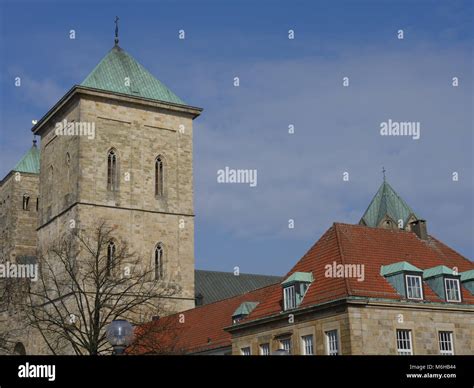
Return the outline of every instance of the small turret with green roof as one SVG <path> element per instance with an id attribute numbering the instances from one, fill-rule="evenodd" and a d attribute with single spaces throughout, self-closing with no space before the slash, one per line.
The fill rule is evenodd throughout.
<path id="1" fill-rule="evenodd" d="M 380 227 L 388 229 L 398 229 L 411 230 L 410 224 L 419 220 L 421 220 L 410 207 L 397 193 L 387 181 L 385 175 L 382 183 L 359 222 L 359 224 L 371 227 Z"/>
<path id="2" fill-rule="evenodd" d="M 34 140 L 32 147 L 28 151 L 15 166 L 11 171 L 26 173 L 39 174 L 40 168 L 40 152 L 36 144 L 36 140 Z"/>

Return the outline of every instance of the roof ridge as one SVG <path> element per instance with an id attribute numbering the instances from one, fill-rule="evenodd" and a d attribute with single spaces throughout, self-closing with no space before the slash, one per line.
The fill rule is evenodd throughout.
<path id="1" fill-rule="evenodd" d="M 278 285 L 278 283 L 274 283 L 266 286 L 261 287 L 241 294 L 236 295 L 223 299 L 206 304 L 202 305 L 196 306 L 187 310 L 182 311 L 174 314 L 168 315 L 171 316 L 176 315 L 203 308 L 219 303 L 226 301 L 228 301 L 231 299 L 235 299 L 253 293 L 257 293 L 255 292 L 260 291 L 266 288 L 272 287 L 276 285 Z"/>
<path id="2" fill-rule="evenodd" d="M 341 258 L 341 262 L 345 267 L 345 259 L 339 234 L 339 228 L 336 223 L 334 223 L 334 227 L 336 235 L 336 240 L 339 252 Z M 352 294 L 348 280 L 345 276 L 344 281 L 347 295 L 351 295 Z"/>
<path id="3" fill-rule="evenodd" d="M 239 272 L 239 275 L 237 276 L 246 275 L 254 276 L 271 277 L 281 278 L 284 276 L 282 275 L 270 275 L 251 273 L 245 273 Z M 199 269 L 195 269 L 195 272 L 199 271 L 202 272 L 208 272 L 224 274 L 234 274 L 234 272 L 230 271 L 223 271 L 211 270 Z M 236 276 L 238 275 L 233 275 Z"/>

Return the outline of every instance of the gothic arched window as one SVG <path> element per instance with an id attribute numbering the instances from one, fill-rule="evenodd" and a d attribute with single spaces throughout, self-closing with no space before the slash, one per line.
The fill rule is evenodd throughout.
<path id="1" fill-rule="evenodd" d="M 155 248 L 154 253 L 154 262 L 155 280 L 158 280 L 163 279 L 163 263 L 164 251 L 163 247 L 161 243 L 158 243 Z"/>
<path id="2" fill-rule="evenodd" d="M 155 196 L 159 197 L 163 196 L 164 190 L 164 165 L 162 156 L 158 156 L 155 161 Z"/>
<path id="3" fill-rule="evenodd" d="M 23 197 L 23 210 L 24 210 L 28 211 L 29 209 L 29 201 L 30 197 L 26 194 L 24 194 Z"/>
<path id="4" fill-rule="evenodd" d="M 116 150 L 112 149 L 108 152 L 107 161 L 107 189 L 110 191 L 117 191 L 118 189 L 118 185 L 117 162 L 117 155 Z"/>

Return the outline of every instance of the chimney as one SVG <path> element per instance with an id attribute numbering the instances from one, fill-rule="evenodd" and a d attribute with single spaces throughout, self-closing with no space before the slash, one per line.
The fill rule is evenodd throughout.
<path id="1" fill-rule="evenodd" d="M 419 219 L 410 223 L 411 229 L 411 231 L 415 233 L 421 240 L 426 240 L 428 239 L 428 235 L 427 230 L 426 221 L 421 219 Z"/>
<path id="2" fill-rule="evenodd" d="M 203 304 L 203 298 L 204 298 L 202 294 L 200 293 L 195 296 L 195 306 L 202 306 Z"/>

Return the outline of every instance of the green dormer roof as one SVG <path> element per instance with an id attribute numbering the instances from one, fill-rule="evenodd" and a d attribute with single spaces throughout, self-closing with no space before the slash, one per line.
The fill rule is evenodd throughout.
<path id="1" fill-rule="evenodd" d="M 398 262 L 393 264 L 382 266 L 381 267 L 380 274 L 383 276 L 387 276 L 402 272 L 423 272 L 422 270 L 405 261 L 401 261 L 403 262 Z"/>
<path id="2" fill-rule="evenodd" d="M 258 304 L 258 302 L 243 302 L 234 312 L 231 317 L 243 315 L 247 315 L 251 313 L 255 308 Z"/>
<path id="3" fill-rule="evenodd" d="M 185 105 L 183 101 L 158 80 L 132 57 L 116 44 L 86 78 L 80 85 L 83 86 L 93 88 L 145 98 L 178 104 Z"/>
<path id="4" fill-rule="evenodd" d="M 472 270 L 471 270 L 463 272 L 460 273 L 461 279 L 460 277 L 461 281 L 462 282 L 474 280 L 474 269 Z"/>
<path id="5" fill-rule="evenodd" d="M 287 285 L 292 283 L 301 282 L 311 283 L 313 281 L 313 277 L 311 272 L 295 272 L 280 284 L 285 285 Z"/>
<path id="6" fill-rule="evenodd" d="M 40 168 L 40 152 L 35 143 L 29 150 L 15 166 L 12 171 L 19 172 L 39 174 Z"/>
<path id="7" fill-rule="evenodd" d="M 443 265 L 438 266 L 434 267 L 424 270 L 423 274 L 423 278 L 425 279 L 434 277 L 442 275 L 454 275 L 454 274 L 453 270 Z"/>
<path id="8" fill-rule="evenodd" d="M 394 221 L 403 220 L 403 224 L 406 225 L 410 216 L 413 215 L 418 218 L 407 204 L 384 179 L 383 183 L 378 190 L 361 219 L 367 226 L 373 227 L 377 227 L 384 217 L 387 215 Z"/>

